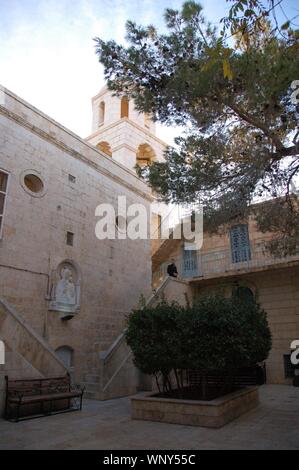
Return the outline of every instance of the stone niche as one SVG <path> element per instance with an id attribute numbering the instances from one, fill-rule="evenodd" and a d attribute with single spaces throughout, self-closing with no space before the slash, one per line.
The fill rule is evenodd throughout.
<path id="1" fill-rule="evenodd" d="M 52 272 L 49 299 L 49 310 L 54 311 L 59 313 L 59 317 L 64 320 L 68 320 L 80 312 L 80 299 L 81 277 L 79 266 L 74 261 L 66 260 L 59 264 L 57 268 Z"/>

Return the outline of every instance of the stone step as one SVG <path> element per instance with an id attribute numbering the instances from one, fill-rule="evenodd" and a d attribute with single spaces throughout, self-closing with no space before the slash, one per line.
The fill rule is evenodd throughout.
<path id="1" fill-rule="evenodd" d="M 96 374 L 85 374 L 84 378 L 84 382 L 89 383 L 99 383 L 100 381 L 100 375 Z"/>
<path id="2" fill-rule="evenodd" d="M 92 392 L 85 391 L 84 396 L 84 398 L 89 399 L 96 399 L 96 393 Z"/>
<path id="3" fill-rule="evenodd" d="M 99 389 L 99 383 L 87 382 L 83 382 L 83 386 L 85 386 L 86 390 L 86 392 L 97 392 Z"/>

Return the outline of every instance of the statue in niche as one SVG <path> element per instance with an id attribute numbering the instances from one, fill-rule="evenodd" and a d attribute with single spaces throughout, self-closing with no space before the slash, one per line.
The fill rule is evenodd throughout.
<path id="1" fill-rule="evenodd" d="M 80 306 L 80 276 L 78 267 L 69 261 L 67 261 L 60 264 L 53 274 L 51 286 L 49 310 L 54 311 L 61 312 L 60 317 L 64 319 L 72 318 L 75 313 L 78 313 Z"/>
<path id="2" fill-rule="evenodd" d="M 56 287 L 56 302 L 63 304 L 70 305 L 75 305 L 76 301 L 76 292 L 71 270 L 66 266 L 62 268 L 61 274 L 60 272 L 61 278 Z"/>

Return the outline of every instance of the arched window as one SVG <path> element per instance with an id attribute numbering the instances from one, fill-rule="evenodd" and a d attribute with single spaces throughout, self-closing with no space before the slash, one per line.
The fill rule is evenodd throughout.
<path id="1" fill-rule="evenodd" d="M 71 347 L 67 346 L 62 346 L 58 348 L 57 348 L 55 352 L 59 358 L 64 364 L 67 368 L 72 368 L 73 366 L 73 350 Z"/>
<path id="2" fill-rule="evenodd" d="M 234 291 L 234 295 L 240 299 L 241 300 L 249 300 L 254 301 L 255 299 L 254 293 L 253 292 L 249 287 L 243 286 L 237 286 Z"/>
<path id="3" fill-rule="evenodd" d="M 110 157 L 112 157 L 112 153 L 111 148 L 108 142 L 104 141 L 101 141 L 96 147 L 104 153 L 108 155 Z"/>
<path id="4" fill-rule="evenodd" d="M 151 146 L 148 144 L 141 144 L 138 148 L 136 156 L 137 164 L 141 166 L 143 166 L 151 164 L 155 159 L 155 153 Z"/>
<path id="5" fill-rule="evenodd" d="M 121 100 L 121 118 L 128 118 L 129 116 L 129 101 L 127 97 L 125 95 Z"/>
<path id="6" fill-rule="evenodd" d="M 105 116 L 105 103 L 106 102 L 102 101 L 99 106 L 99 126 L 100 126 L 104 124 Z"/>

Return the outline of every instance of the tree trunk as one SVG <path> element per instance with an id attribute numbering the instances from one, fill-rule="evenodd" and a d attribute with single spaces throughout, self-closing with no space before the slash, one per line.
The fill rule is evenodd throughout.
<path id="1" fill-rule="evenodd" d="M 205 375 L 203 375 L 201 381 L 201 385 L 202 399 L 205 400 L 207 399 L 207 376 Z"/>

